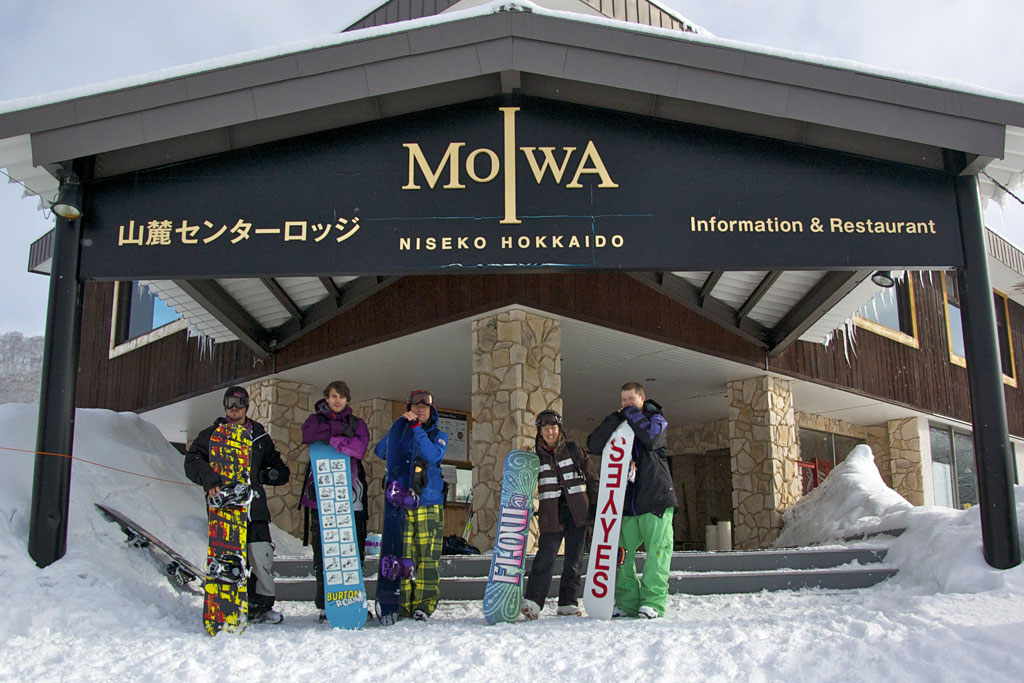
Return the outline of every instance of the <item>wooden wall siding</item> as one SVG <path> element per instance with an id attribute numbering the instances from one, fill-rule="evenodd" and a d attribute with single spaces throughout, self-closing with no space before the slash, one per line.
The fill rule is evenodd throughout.
<path id="1" fill-rule="evenodd" d="M 764 351 L 621 273 L 589 272 L 571 274 L 408 276 L 342 315 L 313 330 L 279 352 L 274 361 L 278 372 L 515 303 L 763 368 Z M 971 421 L 965 369 L 949 362 L 940 277 L 914 279 L 920 351 L 859 328 L 847 362 L 840 336 L 829 348 L 800 341 L 770 363 L 770 369 L 791 376 L 805 378 L 961 420 Z M 86 291 L 77 405 L 123 410 L 151 409 L 222 386 L 263 376 L 271 371 L 239 342 L 218 344 L 200 357 L 198 342 L 180 332 L 113 359 L 107 359 L 113 284 L 89 282 Z M 1019 383 L 1024 388 L 1024 308 L 1010 302 L 1010 319 Z M 1024 398 L 1020 389 L 1005 387 L 1010 433 L 1024 437 Z"/>
<path id="2" fill-rule="evenodd" d="M 274 360 L 276 371 L 280 371 L 516 303 L 742 362 L 763 367 L 764 351 L 620 273 L 581 273 L 562 275 L 463 275 L 406 277 L 338 317 L 313 330 L 280 351 Z M 117 410 L 142 410 L 161 406 L 235 381 L 242 382 L 271 372 L 240 342 L 218 344 L 201 359 L 197 340 L 186 340 L 185 332 L 177 333 L 118 357 L 108 360 L 109 332 L 113 285 L 109 283 L 87 284 L 77 404 L 81 407 L 99 407 Z"/>
<path id="3" fill-rule="evenodd" d="M 580 0 L 608 17 L 643 25 L 693 32 L 693 28 L 682 23 L 648 0 Z M 349 31 L 436 15 L 454 5 L 458 0 L 390 0 L 344 30 Z"/>
<path id="4" fill-rule="evenodd" d="M 683 24 L 648 0 L 582 0 L 587 4 L 608 16 L 617 19 L 650 26 L 693 32 L 693 28 Z"/>
<path id="5" fill-rule="evenodd" d="M 919 350 L 862 329 L 857 329 L 854 343 L 845 357 L 841 333 L 828 348 L 817 344 L 798 342 L 778 357 L 770 360 L 770 369 L 783 373 L 849 389 L 871 396 L 876 396 L 941 415 L 969 422 L 971 417 L 966 370 L 950 362 L 941 281 L 936 272 L 929 281 L 927 274 L 921 279 L 914 275 L 915 300 L 918 330 Z M 1012 434 L 1024 436 L 1024 405 L 1021 390 L 1004 385 L 1009 429 Z M 1024 343 L 1024 308 L 1010 301 L 1010 324 L 1015 357 L 1019 357 Z M 1018 385 L 1024 384 L 1018 369 Z"/>
<path id="6" fill-rule="evenodd" d="M 436 15 L 454 5 L 458 0 L 390 0 L 344 30 L 349 31 L 393 23 L 406 20 Z"/>
<path id="7" fill-rule="evenodd" d="M 626 275 L 614 273 L 580 273 L 576 274 L 415 276 L 404 278 L 381 293 L 306 335 L 279 352 L 276 359 L 278 371 L 305 363 L 509 305 L 518 304 L 563 315 L 746 363 L 763 363 L 763 352 L 753 345 L 649 289 Z"/>
<path id="8" fill-rule="evenodd" d="M 240 342 L 219 343 L 201 355 L 198 339 L 188 339 L 184 331 L 169 336 L 112 359 L 108 358 L 111 314 L 113 306 L 113 283 L 86 283 L 83 307 L 83 323 L 76 402 L 79 407 L 128 411 L 156 407 L 208 391 L 213 387 L 238 379 L 265 375 L 269 370 Z"/>

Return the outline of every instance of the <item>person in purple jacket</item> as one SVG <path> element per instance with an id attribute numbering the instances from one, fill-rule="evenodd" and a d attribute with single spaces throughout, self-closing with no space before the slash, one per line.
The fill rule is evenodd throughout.
<path id="1" fill-rule="evenodd" d="M 366 537 L 368 512 L 367 507 L 366 478 L 362 462 L 369 440 L 369 431 L 364 421 L 356 416 L 349 405 L 351 395 L 347 383 L 339 380 L 329 383 L 323 392 L 324 398 L 317 401 L 314 413 L 309 416 L 302 425 L 302 440 L 306 445 L 320 441 L 326 442 L 337 451 L 351 457 L 353 475 L 352 480 L 353 494 L 352 498 L 359 554 L 362 561 Z M 325 621 L 323 557 L 316 495 L 312 469 L 308 467 L 300 505 L 308 511 L 306 526 L 313 549 L 314 571 L 317 584 L 315 603 L 319 610 L 320 623 Z"/>

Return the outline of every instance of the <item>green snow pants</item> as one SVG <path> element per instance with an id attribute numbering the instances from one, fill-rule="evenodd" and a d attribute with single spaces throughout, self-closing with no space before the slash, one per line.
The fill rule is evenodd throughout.
<path id="1" fill-rule="evenodd" d="M 625 552 L 624 562 L 617 570 L 615 586 L 615 605 L 630 616 L 637 616 L 639 607 L 644 605 L 654 608 L 662 618 L 665 613 L 668 590 L 668 580 L 674 542 L 673 519 L 674 508 L 668 508 L 660 518 L 651 512 L 638 516 L 623 516 L 619 541 L 619 545 Z M 647 554 L 642 575 L 642 581 L 638 579 L 635 564 L 635 553 L 642 543 L 646 547 Z"/>

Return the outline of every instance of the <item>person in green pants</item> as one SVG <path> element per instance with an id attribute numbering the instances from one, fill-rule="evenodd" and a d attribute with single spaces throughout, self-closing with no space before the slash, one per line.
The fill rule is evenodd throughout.
<path id="1" fill-rule="evenodd" d="M 644 387 L 636 382 L 627 382 L 620 390 L 620 410 L 609 414 L 588 437 L 587 444 L 591 452 L 600 453 L 613 432 L 625 419 L 634 432 L 631 474 L 626 488 L 619 544 L 624 557 L 616 576 L 614 617 L 629 616 L 655 618 L 664 617 L 668 592 L 668 580 L 674 543 L 673 516 L 677 502 L 667 458 L 666 432 L 668 424 L 659 405 L 646 397 Z M 638 578 L 635 565 L 635 554 L 642 543 L 647 551 L 642 580 Z"/>

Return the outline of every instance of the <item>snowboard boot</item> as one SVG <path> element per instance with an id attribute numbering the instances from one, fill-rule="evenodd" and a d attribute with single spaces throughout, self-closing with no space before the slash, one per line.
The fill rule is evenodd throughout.
<path id="1" fill-rule="evenodd" d="M 538 620 L 541 608 L 537 603 L 529 599 L 524 599 L 522 603 L 521 612 L 528 620 Z"/>
<path id="2" fill-rule="evenodd" d="M 646 605 L 644 605 L 638 608 L 638 616 L 643 618 L 652 619 L 659 618 L 660 615 L 658 613 L 654 608 Z"/>
<path id="3" fill-rule="evenodd" d="M 429 620 L 429 615 L 423 610 L 418 609 L 413 612 L 413 619 L 416 621 L 421 621 L 425 622 Z"/>
<path id="4" fill-rule="evenodd" d="M 279 612 L 269 608 L 256 611 L 250 614 L 248 622 L 253 623 L 279 624 L 283 622 L 283 615 Z"/>
<path id="5" fill-rule="evenodd" d="M 559 605 L 555 613 L 560 616 L 573 616 L 582 617 L 584 612 L 576 605 Z"/>
<path id="6" fill-rule="evenodd" d="M 318 622 L 321 624 L 327 622 L 326 611 L 322 608 L 320 611 L 319 609 Z"/>
<path id="7" fill-rule="evenodd" d="M 624 611 L 616 606 L 613 610 L 612 614 L 612 618 L 616 618 L 629 617 L 629 614 Z"/>

